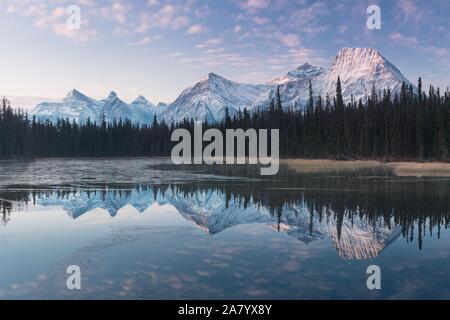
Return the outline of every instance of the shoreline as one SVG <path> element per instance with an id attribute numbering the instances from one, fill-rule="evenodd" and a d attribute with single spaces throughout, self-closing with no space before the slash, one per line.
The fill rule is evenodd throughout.
<path id="1" fill-rule="evenodd" d="M 313 173 L 336 172 L 357 172 L 361 170 L 368 170 L 389 172 L 398 177 L 416 177 L 420 178 L 425 177 L 439 177 L 446 178 L 450 177 L 450 163 L 438 162 L 407 162 L 403 161 L 395 162 L 385 162 L 377 160 L 335 160 L 319 159 L 315 160 L 311 159 L 284 159 L 279 162 L 300 173 Z"/>
<path id="2" fill-rule="evenodd" d="M 424 178 L 428 177 L 443 178 L 450 178 L 450 163 L 444 162 L 427 162 L 401 161 L 387 162 L 380 160 L 343 160 L 321 159 L 287 158 L 279 160 L 281 165 L 285 165 L 289 168 L 299 173 L 341 173 L 350 175 L 365 171 L 369 173 L 372 172 L 374 176 L 379 175 L 390 175 L 400 177 L 411 177 Z M 127 160 L 138 159 L 142 160 L 149 159 L 170 159 L 170 157 L 158 156 L 156 157 L 57 157 L 32 158 L 28 159 L 24 158 L 16 158 L 0 159 L 0 163 L 7 162 L 46 160 Z"/>

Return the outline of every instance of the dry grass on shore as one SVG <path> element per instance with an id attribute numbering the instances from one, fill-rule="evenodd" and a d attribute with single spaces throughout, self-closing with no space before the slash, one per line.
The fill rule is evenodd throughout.
<path id="1" fill-rule="evenodd" d="M 287 159 L 281 161 L 296 171 L 302 173 L 313 173 L 336 172 L 359 172 L 365 170 L 369 170 L 375 172 L 383 172 L 390 173 L 396 176 L 405 177 L 450 177 L 450 163 L 426 162 L 422 163 L 416 162 L 389 162 L 389 163 L 373 160 L 359 160 L 349 161 L 327 160 L 293 159 Z"/>

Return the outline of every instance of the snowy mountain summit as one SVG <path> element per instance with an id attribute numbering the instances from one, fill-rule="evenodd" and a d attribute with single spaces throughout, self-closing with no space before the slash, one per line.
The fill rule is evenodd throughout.
<path id="1" fill-rule="evenodd" d="M 318 87 L 322 84 L 322 92 L 333 96 L 336 89 L 336 83 L 338 76 L 340 76 L 343 92 L 343 96 L 348 100 L 352 93 L 356 100 L 363 99 L 369 95 L 374 85 L 379 90 L 390 88 L 393 93 L 399 93 L 403 82 L 410 85 L 410 81 L 404 77 L 397 67 L 381 55 L 377 50 L 369 48 L 344 48 L 338 54 L 334 60 L 330 70 L 324 77 Z"/>
<path id="2" fill-rule="evenodd" d="M 82 123 L 88 119 L 100 121 L 104 115 L 105 119 L 110 122 L 120 119 L 130 119 L 133 123 L 147 124 L 151 123 L 154 116 L 169 123 L 190 119 L 212 122 L 223 120 L 227 107 L 231 116 L 244 108 L 252 112 L 258 108 L 267 108 L 274 97 L 279 86 L 284 108 L 303 109 L 309 100 L 308 88 L 311 81 L 315 96 L 329 97 L 333 100 L 336 90 L 337 78 L 341 79 L 344 102 L 350 102 L 352 95 L 355 101 L 361 100 L 366 101 L 374 85 L 377 90 L 390 89 L 393 95 L 399 93 L 403 82 L 408 85 L 412 85 L 395 65 L 382 56 L 377 50 L 370 48 L 343 48 L 332 61 L 331 66 L 328 70 L 306 63 L 291 71 L 266 83 L 258 84 L 242 84 L 224 78 L 219 75 L 211 73 L 181 93 L 173 103 L 167 105 L 161 103 L 156 106 L 147 101 L 144 97 L 140 96 L 130 104 L 123 102 L 114 91 L 104 100 L 98 101 L 90 98 L 75 90 L 71 91 L 61 103 L 42 103 L 37 106 L 32 113 L 38 118 L 53 121 L 63 118 L 74 119 Z"/>
<path id="3" fill-rule="evenodd" d="M 328 97 L 332 100 L 336 92 L 337 79 L 340 77 L 342 87 L 344 102 L 350 102 L 352 95 L 355 101 L 361 100 L 366 101 L 371 94 L 374 85 L 377 90 L 390 89 L 393 95 L 399 93 L 403 82 L 411 86 L 410 81 L 404 77 L 398 68 L 381 55 L 377 50 L 369 48 L 343 48 L 334 59 L 329 70 L 325 70 L 309 64 L 304 64 L 295 70 L 288 72 L 285 76 L 273 79 L 270 84 L 279 86 L 284 108 L 304 108 L 309 100 L 309 96 L 308 87 L 311 80 L 314 96 Z M 275 96 L 276 88 L 272 88 L 268 100 L 264 102 L 266 106 Z"/>
<path id="4" fill-rule="evenodd" d="M 39 119 L 55 122 L 61 119 L 67 119 L 81 123 L 86 123 L 88 119 L 92 122 L 100 123 L 104 119 L 111 124 L 114 120 L 118 121 L 127 119 L 134 123 L 145 124 L 151 124 L 155 115 L 159 116 L 163 109 L 154 105 L 142 96 L 139 96 L 136 100 L 129 104 L 121 100 L 115 91 L 111 91 L 107 98 L 99 101 L 88 97 L 75 89 L 69 92 L 62 102 L 58 103 L 48 103 L 46 102 L 39 104 L 32 110 L 31 115 Z"/>
<path id="5" fill-rule="evenodd" d="M 177 99 L 173 103 L 169 105 L 166 111 L 163 115 L 167 120 L 174 119 L 181 120 L 185 118 L 213 122 L 218 121 L 224 118 L 227 106 L 231 115 L 241 109 L 248 108 L 261 98 L 265 97 L 269 88 L 267 85 L 253 85 L 237 83 L 226 79 L 214 73 L 210 73 L 206 78 L 198 82 L 192 87 L 185 89 Z"/>
<path id="6" fill-rule="evenodd" d="M 294 70 L 290 71 L 285 75 L 274 79 L 268 82 L 269 84 L 276 85 L 280 85 L 288 83 L 293 81 L 300 80 L 311 80 L 325 74 L 325 69 L 314 66 L 308 63 L 305 63 Z"/>

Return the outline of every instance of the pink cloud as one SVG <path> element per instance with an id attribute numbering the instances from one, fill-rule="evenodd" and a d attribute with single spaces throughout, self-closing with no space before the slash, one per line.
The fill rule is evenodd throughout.
<path id="1" fill-rule="evenodd" d="M 223 43 L 223 39 L 218 37 L 219 38 L 212 38 L 202 43 L 197 45 L 196 47 L 199 48 L 208 48 L 220 45 Z"/>
<path id="2" fill-rule="evenodd" d="M 138 41 L 129 43 L 128 45 L 127 43 L 127 46 L 132 47 L 138 46 L 142 46 L 150 43 L 151 41 L 152 40 L 148 37 L 145 37 L 143 38 Z"/>
<path id="3" fill-rule="evenodd" d="M 390 40 L 391 40 L 396 43 L 401 44 L 414 45 L 418 45 L 419 43 L 416 37 L 409 37 L 405 36 L 400 33 L 397 32 L 390 35 Z"/>
<path id="4" fill-rule="evenodd" d="M 280 38 L 281 43 L 286 46 L 289 47 L 297 47 L 300 45 L 300 41 L 298 36 L 296 34 L 290 33 L 291 34 L 282 35 Z"/>
<path id="5" fill-rule="evenodd" d="M 33 20 L 35 27 L 41 30 L 52 30 L 57 35 L 69 39 L 78 44 L 83 44 L 95 38 L 97 34 L 96 30 L 90 27 L 87 19 L 81 19 L 81 29 L 72 29 L 67 26 L 67 20 L 71 14 L 67 12 L 67 6 L 63 5 L 65 1 L 61 0 L 47 3 L 42 1 L 39 2 L 31 0 L 19 0 L 8 6 L 7 12 L 11 14 L 19 14 L 23 16 L 28 17 Z M 74 0 L 73 3 L 89 6 L 93 5 L 91 0 Z M 86 17 L 84 16 L 82 11 L 82 18 Z M 50 6 L 53 5 L 57 4 L 59 6 Z"/>
<path id="6" fill-rule="evenodd" d="M 245 6 L 250 9 L 264 9 L 268 7 L 270 3 L 270 1 L 268 0 L 246 0 L 245 2 Z"/>
<path id="7" fill-rule="evenodd" d="M 107 20 L 114 21 L 120 24 L 125 24 L 127 21 L 127 14 L 131 9 L 131 5 L 127 3 L 127 4 L 120 2 L 113 2 L 111 5 L 102 7 L 100 9 L 100 15 L 101 15 L 103 19 Z"/>
<path id="8" fill-rule="evenodd" d="M 259 16 L 257 16 L 253 18 L 252 21 L 258 25 L 265 25 L 269 23 L 271 21 L 268 18 Z"/>
<path id="9" fill-rule="evenodd" d="M 191 35 L 198 34 L 206 32 L 206 27 L 202 26 L 204 25 L 197 24 L 189 27 L 187 31 L 187 34 Z"/>
<path id="10" fill-rule="evenodd" d="M 76 29 L 69 29 L 65 22 L 63 23 L 56 23 L 52 25 L 52 30 L 58 35 L 69 39 L 78 44 L 84 44 L 95 38 L 97 34 L 95 30 L 88 28 L 85 22 L 85 26 L 78 30 Z"/>
<path id="11" fill-rule="evenodd" d="M 409 0 L 399 0 L 398 2 L 398 6 L 400 17 L 407 21 L 415 21 L 417 22 L 425 19 L 426 12 L 427 10 L 426 6 L 422 6 L 420 7 L 413 2 L 415 1 Z"/>

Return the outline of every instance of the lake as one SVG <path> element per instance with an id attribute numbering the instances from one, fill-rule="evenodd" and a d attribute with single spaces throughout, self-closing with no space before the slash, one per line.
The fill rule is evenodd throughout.
<path id="1" fill-rule="evenodd" d="M 31 161 L 0 161 L 0 299 L 450 299 L 450 178 L 399 178 L 385 172 L 360 171 L 349 174 L 296 173 L 285 166 L 281 166 L 279 175 L 261 177 L 256 166 L 234 167 L 172 166 L 169 159 L 143 159 L 45 160 Z M 81 271 L 81 290 L 67 290 L 67 266 L 78 265 Z M 369 290 L 367 286 L 367 268 L 373 264 L 381 269 L 381 290 Z"/>

